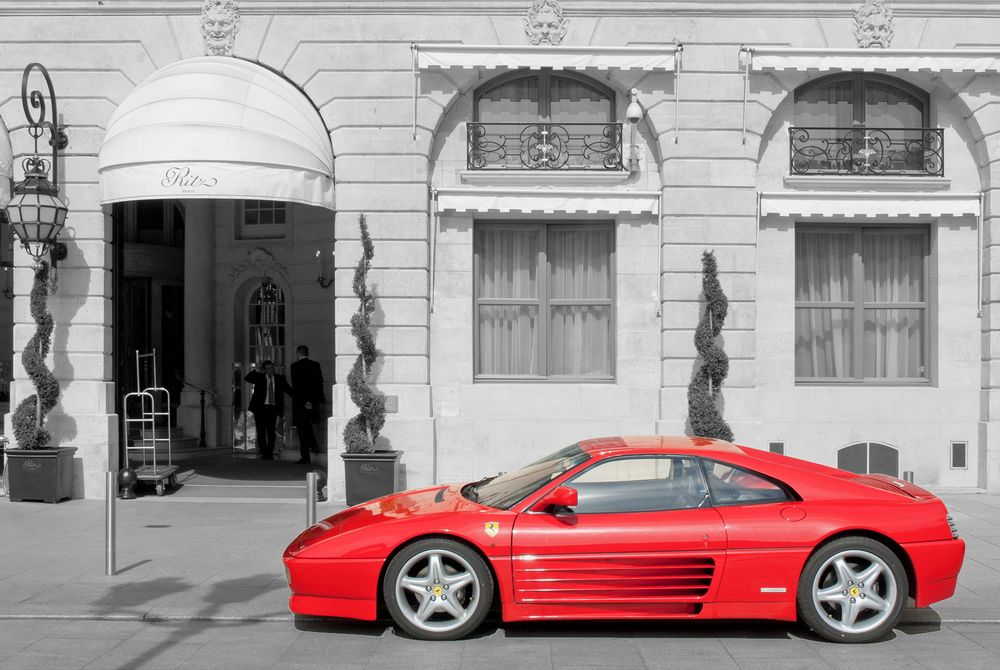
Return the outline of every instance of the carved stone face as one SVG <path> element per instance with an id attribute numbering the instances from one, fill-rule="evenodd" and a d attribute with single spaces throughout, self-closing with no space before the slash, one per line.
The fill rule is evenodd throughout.
<path id="1" fill-rule="evenodd" d="M 529 9 L 527 18 L 523 19 L 525 31 L 533 45 L 559 45 L 566 33 L 568 22 L 555 7 L 550 6 L 547 2 L 540 6 L 534 5 Z"/>
<path id="2" fill-rule="evenodd" d="M 232 8 L 227 8 L 223 5 L 209 7 L 202 14 L 202 33 L 205 41 L 206 53 L 210 55 L 231 55 L 235 42 L 235 36 L 239 29 L 239 18 Z"/>
<path id="3" fill-rule="evenodd" d="M 870 0 L 855 11 L 855 28 L 854 32 L 859 47 L 866 48 L 875 47 L 888 48 L 894 35 L 893 26 L 893 18 L 891 10 L 878 0 Z"/>

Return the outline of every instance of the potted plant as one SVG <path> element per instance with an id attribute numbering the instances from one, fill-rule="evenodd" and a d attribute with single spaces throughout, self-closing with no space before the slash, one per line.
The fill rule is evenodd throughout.
<path id="1" fill-rule="evenodd" d="M 375 307 L 375 295 L 367 286 L 367 276 L 374 254 L 374 247 L 368 231 L 365 215 L 361 214 L 358 221 L 363 250 L 354 273 L 353 290 L 359 301 L 358 309 L 351 319 L 351 331 L 357 342 L 359 354 L 347 379 L 351 400 L 361 411 L 349 420 L 344 430 L 345 452 L 341 454 L 345 465 L 346 503 L 351 506 L 394 492 L 399 487 L 402 451 L 395 450 L 377 451 L 375 445 L 385 421 L 386 410 L 383 397 L 373 391 L 369 383 L 369 376 L 377 358 L 377 352 L 369 320 Z"/>
<path id="2" fill-rule="evenodd" d="M 22 399 L 13 413 L 12 424 L 17 448 L 6 448 L 9 497 L 11 501 L 32 500 L 54 502 L 71 497 L 73 490 L 73 475 L 72 458 L 77 448 L 54 446 L 50 432 L 43 425 L 45 416 L 56 405 L 60 392 L 58 381 L 44 363 L 50 349 L 53 326 L 53 319 L 47 308 L 47 298 L 49 290 L 49 264 L 41 260 L 35 268 L 34 282 L 30 296 L 30 312 L 37 326 L 22 355 L 22 363 L 37 392 Z"/>

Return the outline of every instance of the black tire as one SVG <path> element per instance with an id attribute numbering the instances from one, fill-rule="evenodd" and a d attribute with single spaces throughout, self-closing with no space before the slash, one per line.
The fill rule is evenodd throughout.
<path id="1" fill-rule="evenodd" d="M 455 640 L 466 636 L 478 628 L 490 610 L 494 588 L 494 581 L 490 569 L 478 553 L 461 543 L 452 540 L 432 538 L 418 541 L 403 548 L 390 562 L 385 572 L 382 588 L 384 602 L 395 624 L 412 637 L 425 640 Z"/>
<path id="2" fill-rule="evenodd" d="M 905 568 L 895 553 L 883 544 L 867 537 L 856 536 L 840 538 L 818 548 L 805 564 L 798 583 L 797 604 L 799 618 L 816 633 L 827 640 L 844 643 L 865 643 L 885 638 L 899 621 L 907 601 L 909 590 L 908 580 Z"/>

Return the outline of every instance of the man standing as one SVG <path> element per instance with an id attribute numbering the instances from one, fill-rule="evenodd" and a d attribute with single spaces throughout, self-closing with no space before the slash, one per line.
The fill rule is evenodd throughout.
<path id="1" fill-rule="evenodd" d="M 245 380 L 253 384 L 253 390 L 248 408 L 253 413 L 256 426 L 258 451 L 262 460 L 273 460 L 274 456 L 276 421 L 284 415 L 284 394 L 293 397 L 292 390 L 289 386 L 284 375 L 276 374 L 272 360 L 266 360 L 261 363 L 261 371 L 253 369 L 246 375 Z"/>
<path id="2" fill-rule="evenodd" d="M 291 365 L 291 375 L 292 385 L 295 390 L 293 397 L 293 421 L 298 433 L 300 449 L 300 459 L 297 464 L 310 464 L 310 452 L 319 452 L 313 427 L 313 423 L 319 420 L 320 403 L 325 402 L 324 385 L 320 363 L 308 358 L 309 352 L 307 345 L 299 345 L 296 350 L 298 360 Z"/>

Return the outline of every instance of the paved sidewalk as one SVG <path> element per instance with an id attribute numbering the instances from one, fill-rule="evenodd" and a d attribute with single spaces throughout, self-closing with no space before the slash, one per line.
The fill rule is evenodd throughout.
<path id="1" fill-rule="evenodd" d="M 155 621 L 291 621 L 287 606 L 287 589 L 279 556 L 288 542 L 305 526 L 306 500 L 221 502 L 214 500 L 150 497 L 118 503 L 117 575 L 105 577 L 105 504 L 98 501 L 70 501 L 54 505 L 0 501 L 0 619 L 55 618 Z M 944 494 L 945 499 L 967 544 L 968 551 L 956 596 L 927 610 L 909 610 L 903 621 L 933 623 L 1000 622 L 1000 496 L 981 494 Z M 319 503 L 318 518 L 337 512 L 339 505 Z"/>

